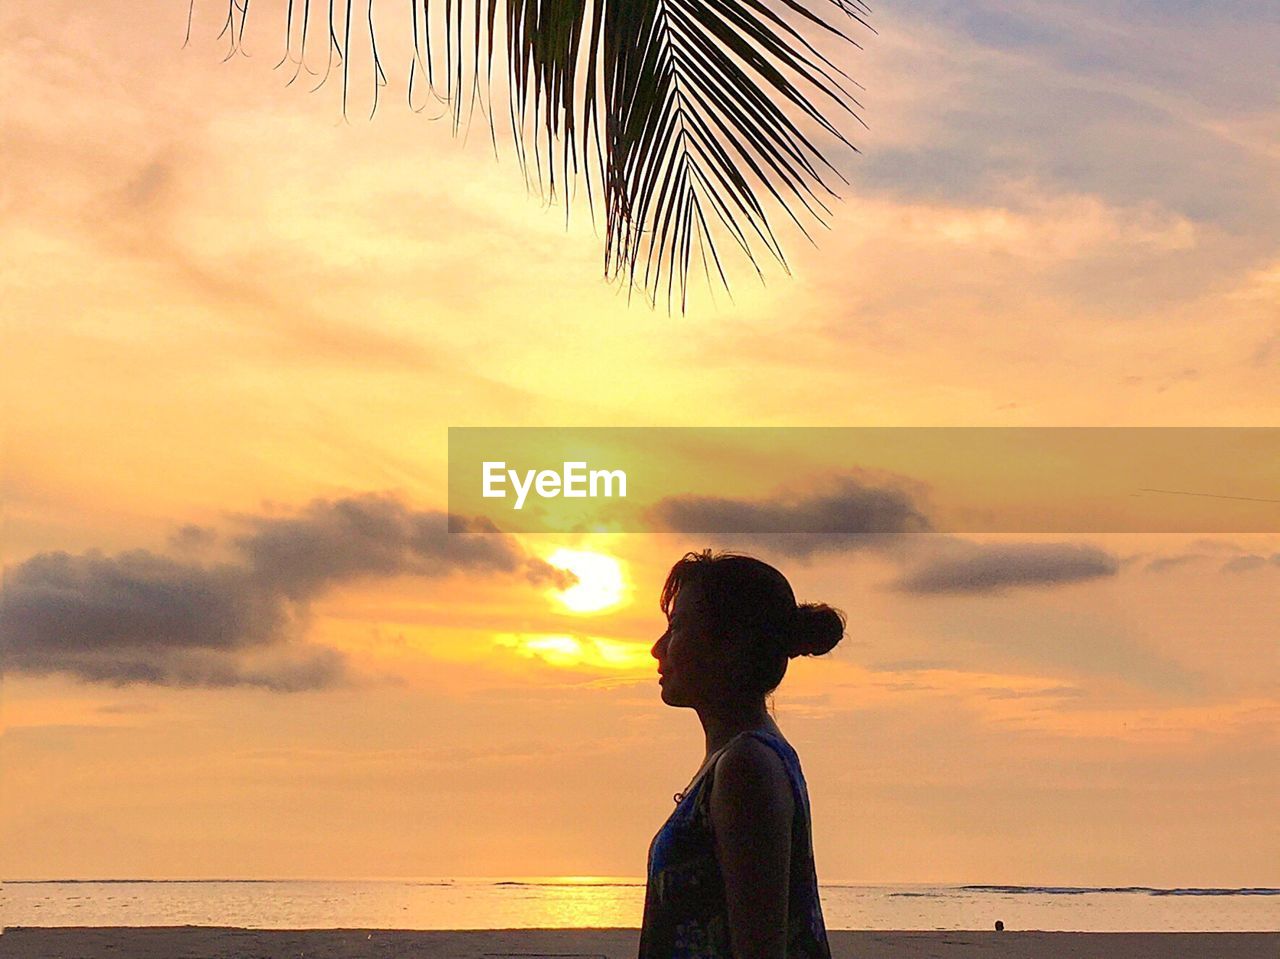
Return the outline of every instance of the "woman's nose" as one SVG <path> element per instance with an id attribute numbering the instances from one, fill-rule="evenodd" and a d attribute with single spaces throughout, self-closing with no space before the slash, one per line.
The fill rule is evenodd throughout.
<path id="1" fill-rule="evenodd" d="M 659 638 L 651 648 L 651 655 L 656 659 L 661 659 L 660 650 L 669 635 L 669 631 L 667 631 Z"/>

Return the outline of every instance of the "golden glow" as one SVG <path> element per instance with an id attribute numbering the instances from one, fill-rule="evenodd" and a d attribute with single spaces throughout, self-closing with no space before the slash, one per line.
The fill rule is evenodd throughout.
<path id="1" fill-rule="evenodd" d="M 513 650 L 524 657 L 540 659 L 553 666 L 566 667 L 583 667 L 613 670 L 639 671 L 653 668 L 653 661 L 648 644 L 609 639 L 600 637 L 536 634 L 518 634 L 504 633 L 494 637 L 498 645 Z"/>
<path id="2" fill-rule="evenodd" d="M 621 562 L 613 557 L 597 552 L 559 548 L 547 557 L 547 562 L 558 568 L 570 571 L 579 579 L 577 583 L 563 591 L 552 590 L 548 593 L 560 604 L 574 613 L 583 614 L 603 612 L 617 607 L 624 601 L 628 584 Z"/>
<path id="3" fill-rule="evenodd" d="M 1279 536 L 1080 535 L 1123 561 L 1114 575 L 999 593 L 920 594 L 890 587 L 942 537 L 908 536 L 895 551 L 823 551 L 802 562 L 777 541 L 596 531 L 639 529 L 658 489 L 759 501 L 862 465 L 932 484 L 919 502 L 1044 517 L 1082 492 L 1066 449 L 1039 478 L 959 449 L 920 458 L 891 441 L 866 449 L 750 430 L 642 456 L 633 426 L 1047 426 L 1274 426 L 1279 345 L 1280 103 L 1240 95 L 1211 113 L 1198 95 L 1199 71 L 1161 70 L 1163 51 L 1201 21 L 1168 3 L 1147 44 L 1129 45 L 1123 81 L 1097 63 L 1060 64 L 1055 46 L 1132 25 L 1025 3 L 1018 14 L 1054 30 L 1055 47 L 989 42 L 927 8 L 885 10 L 880 37 L 836 63 L 875 92 L 876 176 L 847 191 L 815 246 L 777 222 L 793 275 L 761 258 L 766 283 L 731 255 L 732 300 L 692 276 L 688 314 L 651 308 L 602 276 L 601 241 L 579 191 L 571 218 L 525 194 L 514 153 L 386 100 L 374 120 L 345 128 L 333 83 L 312 97 L 272 71 L 284 18 L 248 16 L 247 59 L 227 64 L 219 3 L 197 3 L 189 47 L 173 42 L 179 18 L 132 23 L 105 4 L 77 4 L 73 30 L 59 17 L 27 16 L 0 69 L 25 94 L 5 101 L 18 134 L 0 142 L 17 209 L 6 223 L 6 426 L 4 564 L 86 557 L 134 551 L 139 575 L 222 584 L 228 600 L 264 572 L 237 542 L 262 520 L 301 516 L 312 499 L 394 492 L 413 517 L 379 552 L 315 560 L 308 603 L 252 607 L 257 643 L 180 649 L 157 635 L 151 648 L 213 686 L 98 682 L 10 667 L 2 677 L 4 877 L 426 877 L 644 871 L 644 843 L 699 750 L 696 717 L 662 702 L 650 647 L 664 626 L 655 595 L 681 552 L 710 545 L 765 551 L 805 601 L 827 601 L 849 613 L 848 636 L 830 655 L 792 660 L 775 707 L 810 776 L 819 864 L 830 880 L 1246 887 L 1276 884 L 1272 795 L 1277 795 Z M 492 513 L 479 482 L 451 491 L 449 425 L 505 424 L 518 470 L 577 461 L 628 469 L 628 498 L 551 498 L 510 513 L 511 545 L 545 560 L 561 546 L 620 559 L 626 589 L 612 610 L 594 572 L 564 598 L 477 540 L 478 557 L 397 549 L 431 512 Z M 1252 484 L 1170 486 L 1138 449 L 1119 448 L 1085 479 L 1097 497 L 1141 486 L 1273 498 Z M 1222 72 L 1276 46 L 1275 25 L 1241 19 L 1197 32 L 1197 62 Z M 526 886 L 502 924 L 634 926 L 639 916 L 589 912 L 582 891 L 550 890 L 563 916 Z M 1090 163 L 1063 168 L 1061 124 L 1028 123 L 1020 90 L 1048 99 L 1083 86 L 1121 94 L 1091 98 L 1092 122 L 1063 118 Z M 1275 504 L 1143 492 L 1125 506 L 1156 519 L 1260 515 Z M 540 445 L 534 426 L 610 425 L 584 447 Z M 982 178 L 923 176 L 936 156 L 961 156 Z M 1151 162 L 1138 144 L 1158 144 L 1171 175 L 1133 184 Z M 108 667 L 107 647 L 42 663 Z M 135 93 L 157 81 L 190 112 Z M 494 924 L 474 900 L 450 925 Z M 1212 476 L 1214 459 L 1180 462 L 1178 475 Z M 953 528 L 983 515 L 926 513 Z M 1190 179 L 1211 153 L 1217 182 Z M 1254 457 L 1248 475 L 1263 480 L 1276 462 Z M 323 668 L 326 647 L 347 665 L 332 677 Z M 962 482 L 972 500 L 942 499 Z M 601 887 L 599 903 L 632 894 Z"/>

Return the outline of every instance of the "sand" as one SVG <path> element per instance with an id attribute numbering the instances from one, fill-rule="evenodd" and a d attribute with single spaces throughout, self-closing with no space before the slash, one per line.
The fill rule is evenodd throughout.
<path id="1" fill-rule="evenodd" d="M 261 930 L 216 927 L 180 926 L 176 927 L 10 927 L 0 937 L 0 958 L 16 959 L 375 959 L 635 959 L 638 939 L 637 929 L 425 931 L 387 930 Z M 1280 933 L 1098 933 L 1009 931 L 1001 932 L 829 931 L 833 959 L 921 959 L 925 957 L 967 957 L 1035 959 L 1280 959 Z"/>

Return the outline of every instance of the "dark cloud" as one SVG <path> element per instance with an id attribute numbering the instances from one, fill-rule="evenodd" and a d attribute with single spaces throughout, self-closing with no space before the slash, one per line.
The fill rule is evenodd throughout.
<path id="1" fill-rule="evenodd" d="M 240 517 L 253 531 L 232 541 L 239 560 L 207 566 L 139 549 L 109 556 L 97 550 L 75 555 L 64 552 L 40 553 L 7 570 L 0 605 L 0 634 L 8 667 L 29 673 L 67 672 L 87 681 L 123 685 L 134 683 L 214 687 L 248 685 L 286 691 L 321 688 L 347 682 L 345 657 L 335 650 L 302 643 L 311 600 L 338 583 L 371 576 L 520 575 L 532 581 L 570 586 L 573 576 L 524 554 L 517 543 L 488 524 L 471 523 L 471 531 L 449 534 L 445 513 L 412 511 L 391 497 L 371 494 L 334 500 L 315 500 L 294 517 Z"/>
<path id="2" fill-rule="evenodd" d="M 665 498 L 650 509 L 646 518 L 654 528 L 668 532 L 731 535 L 737 540 L 755 543 L 789 556 L 806 557 L 819 552 L 837 552 L 885 546 L 907 533 L 931 531 L 932 525 L 905 489 L 876 485 L 847 475 L 835 481 L 829 489 L 801 494 L 782 493 L 766 499 L 751 500 L 703 496 L 681 496 Z"/>
<path id="3" fill-rule="evenodd" d="M 1220 568 L 1220 572 L 1227 573 L 1236 573 L 1252 571 L 1262 568 L 1268 564 L 1267 558 L 1256 554 L 1248 554 L 1234 557 L 1223 564 Z M 1272 557 L 1273 562 L 1277 557 Z"/>
<path id="4" fill-rule="evenodd" d="M 803 560 L 816 554 L 878 549 L 888 553 L 898 563 L 915 563 L 894 585 L 897 589 L 916 594 L 951 593 L 991 593 L 1018 586 L 1050 586 L 1117 574 L 1121 560 L 1097 547 L 1082 544 L 1054 543 L 983 544 L 937 534 L 907 486 L 876 485 L 857 477 L 843 476 L 827 491 L 780 495 L 758 500 L 692 496 L 673 497 L 660 501 L 646 516 L 651 525 L 661 531 L 704 534 L 713 540 L 723 535 L 735 545 L 744 543 Z M 912 540 L 906 533 L 935 533 L 923 542 Z M 922 547 L 931 551 L 927 559 L 914 559 Z"/>
<path id="5" fill-rule="evenodd" d="M 459 571 L 482 573 L 520 573 L 535 582 L 569 585 L 566 573 L 525 555 L 513 539 L 500 534 L 494 525 L 477 520 L 454 524 L 461 532 L 449 533 L 449 515 L 440 511 L 416 512 L 390 497 L 373 494 L 336 500 L 315 500 L 298 517 L 244 517 L 252 532 L 233 541 L 247 560 L 255 579 L 294 599 L 304 599 L 337 582 L 368 576 L 418 575 L 436 577 Z"/>
<path id="6" fill-rule="evenodd" d="M 958 593 L 990 593 L 1013 587 L 1056 585 L 1114 575 L 1118 572 L 1120 563 L 1113 555 L 1093 546 L 1064 543 L 1041 543 L 985 544 L 964 543 L 957 548 L 924 562 L 901 577 L 895 584 L 896 589 L 919 594 Z"/>
<path id="7" fill-rule="evenodd" d="M 1228 550 L 1240 553 L 1226 560 L 1217 568 L 1224 573 L 1238 573 L 1256 570 L 1271 564 L 1280 565 L 1280 552 L 1268 557 L 1256 554 L 1246 553 L 1234 544 L 1226 544 L 1218 553 Z M 1221 555 L 1217 556 L 1195 553 L 1186 553 L 1153 560 L 1145 568 L 1150 572 L 1159 572 L 1198 560 L 1221 559 Z M 1214 541 L 1200 541 L 1207 544 Z"/>
<path id="8" fill-rule="evenodd" d="M 259 586 L 242 566 L 224 565 L 207 568 L 138 549 L 108 557 L 96 549 L 77 555 L 59 552 L 37 554 L 7 572 L 1 615 L 6 637 L 12 639 L 14 651 L 21 655 L 38 648 L 55 654 L 84 647 L 103 652 L 128 647 L 230 650 L 267 643 L 284 628 L 284 618 L 276 596 Z"/>
<path id="9" fill-rule="evenodd" d="M 1223 554 L 1240 554 L 1245 552 L 1244 548 L 1232 541 L 1214 537 L 1201 537 L 1188 544 L 1188 552 L 1161 557 L 1150 560 L 1145 567 L 1145 571 L 1155 573 L 1162 572 L 1198 561 L 1220 559 Z"/>
<path id="10" fill-rule="evenodd" d="M 171 548 L 182 551 L 192 551 L 202 549 L 215 543 L 218 535 L 214 529 L 193 524 L 187 524 L 175 531 L 169 538 L 168 543 Z"/>
<path id="11" fill-rule="evenodd" d="M 1188 553 L 1184 554 L 1157 558 L 1150 561 L 1144 568 L 1146 572 L 1155 573 L 1162 572 L 1208 558 L 1205 554 Z"/>
<path id="12" fill-rule="evenodd" d="M 31 673 L 68 672 L 84 680 L 119 685 L 146 683 L 185 686 L 259 685 L 292 689 L 331 684 L 342 670 L 338 656 L 319 650 L 298 650 L 290 642 L 295 612 L 280 594 L 255 581 L 248 568 L 231 564 L 206 567 L 137 549 L 111 557 L 93 550 L 79 555 L 57 552 L 39 554 L 7 571 L 0 616 L 6 662 L 11 669 Z M 294 658 L 277 664 L 279 671 L 242 669 L 241 652 L 287 646 Z"/>

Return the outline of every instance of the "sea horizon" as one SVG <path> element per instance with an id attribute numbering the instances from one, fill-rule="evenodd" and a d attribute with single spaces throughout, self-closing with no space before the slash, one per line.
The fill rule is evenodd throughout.
<path id="1" fill-rule="evenodd" d="M 405 883 L 424 885 L 470 883 L 499 885 L 619 886 L 645 886 L 644 876 L 585 875 L 462 875 L 440 876 L 284 876 L 250 877 L 221 876 L 205 877 L 25 877 L 0 879 L 0 884 L 141 883 L 246 883 L 331 882 Z M 884 881 L 831 879 L 819 879 L 822 888 L 862 887 L 938 887 L 993 891 L 1098 892 L 1147 892 L 1153 894 L 1280 894 L 1280 887 L 1256 886 L 1111 884 L 979 882 L 954 880 Z"/>
<path id="2" fill-rule="evenodd" d="M 263 929 L 319 929 L 342 928 L 441 930 L 524 928 L 635 928 L 641 921 L 645 884 L 643 878 L 627 876 L 426 876 L 346 879 L 193 878 L 3 879 L 1 920 L 4 927 L 125 926 L 205 925 Z M 1008 929 L 1096 932 L 1154 932 L 1276 931 L 1275 887 L 965 883 L 867 883 L 830 880 L 819 885 L 828 930 L 990 930 L 998 919 Z"/>

